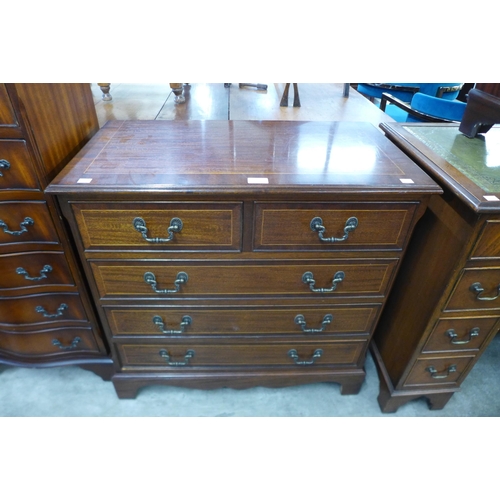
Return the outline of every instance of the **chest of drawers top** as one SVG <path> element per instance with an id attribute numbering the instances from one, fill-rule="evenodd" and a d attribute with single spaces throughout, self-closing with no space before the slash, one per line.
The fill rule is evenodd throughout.
<path id="1" fill-rule="evenodd" d="M 436 184 L 403 153 L 370 124 L 345 122 L 212 121 L 113 121 L 106 124 L 48 187 L 48 192 L 58 194 L 127 193 L 149 193 L 153 199 L 156 193 L 169 193 L 174 198 L 217 193 L 221 196 L 258 199 L 273 197 L 286 199 L 290 194 L 300 192 L 307 200 L 332 200 L 331 195 L 356 192 L 358 201 L 360 193 L 397 193 L 404 199 L 418 199 L 420 195 L 441 192 Z"/>

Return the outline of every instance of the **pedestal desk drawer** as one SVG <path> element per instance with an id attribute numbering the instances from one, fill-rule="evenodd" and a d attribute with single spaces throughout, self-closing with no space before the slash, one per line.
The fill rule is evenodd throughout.
<path id="1" fill-rule="evenodd" d="M 459 380 L 465 373 L 469 365 L 474 360 L 474 356 L 467 356 L 459 357 L 433 358 L 420 359 L 416 361 L 404 384 L 405 387 L 416 385 L 458 384 Z"/>
<path id="2" fill-rule="evenodd" d="M 397 259 L 388 260 L 353 264 L 349 261 L 327 261 L 321 264 L 316 261 L 301 261 L 285 264 L 276 263 L 238 262 L 233 261 L 225 263 L 205 261 L 196 266 L 192 261 L 162 266 L 154 262 L 146 265 L 117 265 L 105 262 L 90 262 L 101 298 L 136 296 L 169 298 L 173 293 L 177 297 L 191 296 L 210 297 L 223 295 L 268 296 L 327 296 L 333 298 L 340 296 L 366 296 L 383 297 L 390 282 Z"/>
<path id="3" fill-rule="evenodd" d="M 36 202 L 0 202 L 0 251 L 12 251 L 7 249 L 11 245 L 22 243 L 58 243 L 59 241 L 49 212 L 45 202 Z"/>
<path id="4" fill-rule="evenodd" d="M 25 141 L 21 140 L 0 140 L 0 192 L 3 190 L 38 190 L 39 186 L 37 182 L 33 163 L 27 149 Z"/>
<path id="5" fill-rule="evenodd" d="M 0 255 L 0 268 L 2 271 L 0 274 L 0 290 L 21 289 L 47 286 L 52 285 L 75 285 L 65 257 L 63 252 L 29 252 L 25 253 Z"/>
<path id="6" fill-rule="evenodd" d="M 306 203 L 256 203 L 255 208 L 255 227 L 254 248 L 260 250 L 333 250 L 337 248 L 344 249 L 401 249 L 405 242 L 410 224 L 417 205 L 413 203 L 390 204 L 374 203 L 326 203 L 322 204 Z"/>
<path id="7" fill-rule="evenodd" d="M 218 308 L 191 307 L 153 308 L 142 309 L 132 308 L 128 309 L 104 308 L 114 336 L 193 336 L 226 335 L 249 336 L 294 335 L 364 334 L 368 335 L 378 314 L 379 306 L 355 307 L 292 307 L 288 308 L 278 307 L 234 309 Z"/>
<path id="8" fill-rule="evenodd" d="M 75 352 L 99 352 L 94 336 L 90 327 L 88 328 L 75 328 L 55 329 L 34 333 L 8 333 L 0 332 L 0 350 L 9 353 L 17 355 L 58 355 Z"/>
<path id="9" fill-rule="evenodd" d="M 192 342 L 156 344 L 149 345 L 117 344 L 118 351 L 122 361 L 123 369 L 139 367 L 156 369 L 160 368 L 171 369 L 190 369 L 190 367 L 251 366 L 271 365 L 276 366 L 296 366 L 298 370 L 314 365 L 355 365 L 366 348 L 367 340 L 356 341 L 298 342 L 255 344 L 231 343 L 212 345 Z"/>
<path id="10" fill-rule="evenodd" d="M 470 318 L 461 318 L 445 319 L 438 321 L 422 350 L 423 353 L 445 351 L 473 350 L 478 351 L 489 336 L 491 331 L 495 326 L 498 330 L 498 317 L 474 317 Z"/>
<path id="11" fill-rule="evenodd" d="M 144 250 L 239 250 L 241 246 L 242 203 L 154 203 L 86 204 L 76 203 L 73 207 L 85 249 L 90 250 L 105 249 L 110 250 L 129 249 Z"/>
<path id="12" fill-rule="evenodd" d="M 459 310 L 477 310 L 500 309 L 500 268 L 471 268 L 464 270 L 445 308 L 446 311 Z"/>
<path id="13" fill-rule="evenodd" d="M 83 305 L 78 294 L 68 293 L 50 293 L 12 298 L 4 297 L 0 297 L 0 326 L 19 326 L 29 324 L 40 324 L 61 321 L 86 321 L 87 319 Z"/>

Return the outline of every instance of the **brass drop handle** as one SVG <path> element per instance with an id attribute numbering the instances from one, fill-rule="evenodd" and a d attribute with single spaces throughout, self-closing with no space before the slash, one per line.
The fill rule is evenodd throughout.
<path id="1" fill-rule="evenodd" d="M 64 303 L 62 303 L 58 308 L 55 313 L 49 313 L 41 306 L 37 306 L 35 307 L 35 311 L 42 314 L 44 317 L 49 318 L 55 318 L 63 315 L 64 311 L 68 309 L 68 305 Z"/>
<path id="2" fill-rule="evenodd" d="M 133 225 L 134 229 L 141 233 L 143 239 L 150 243 L 166 243 L 172 241 L 174 237 L 174 233 L 178 233 L 182 230 L 183 226 L 183 221 L 179 218 L 171 218 L 170 225 L 167 229 L 168 234 L 168 238 L 149 238 L 147 234 L 148 230 L 146 223 L 143 218 L 136 217 L 133 221 Z"/>
<path id="3" fill-rule="evenodd" d="M 325 315 L 323 319 L 321 324 L 322 324 L 321 328 L 315 329 L 313 328 L 307 329 L 307 325 L 304 317 L 301 313 L 294 318 L 295 324 L 299 325 L 304 333 L 320 333 L 324 331 L 327 325 L 331 323 L 334 317 L 330 314 Z"/>
<path id="4" fill-rule="evenodd" d="M 25 269 L 21 267 L 16 268 L 16 273 L 20 275 L 24 275 L 25 280 L 37 281 L 48 278 L 47 273 L 48 273 L 52 271 L 52 267 L 49 265 L 44 265 L 42 269 L 41 269 L 39 273 L 40 275 L 37 277 L 31 277 Z"/>
<path id="5" fill-rule="evenodd" d="M 163 349 L 159 351 L 159 355 L 163 358 L 164 358 L 168 365 L 171 366 L 179 367 L 188 365 L 191 358 L 193 358 L 195 354 L 194 350 L 190 349 L 186 351 L 186 353 L 184 357 L 184 361 L 171 361 L 171 357 L 167 350 Z"/>
<path id="6" fill-rule="evenodd" d="M 445 336 L 446 334 L 450 339 L 450 343 L 456 345 L 460 345 L 467 344 L 475 337 L 479 336 L 480 329 L 477 327 L 473 327 L 469 332 L 469 338 L 466 340 L 455 340 L 458 336 L 454 329 L 450 329 L 445 332 Z"/>
<path id="7" fill-rule="evenodd" d="M 10 234 L 15 236 L 19 236 L 23 233 L 28 231 L 26 228 L 27 225 L 33 225 L 34 223 L 33 219 L 29 217 L 25 217 L 25 219 L 20 224 L 21 230 L 13 231 L 8 229 L 8 225 L 2 220 L 0 220 L 0 226 L 6 234 Z"/>
<path id="8" fill-rule="evenodd" d="M 500 295 L 500 283 L 497 287 L 497 293 L 495 296 L 491 297 L 481 297 L 481 295 L 484 291 L 484 288 L 482 287 L 480 282 L 475 282 L 477 283 L 473 283 L 470 287 L 469 290 L 476 294 L 476 299 L 478 300 L 487 301 L 491 301 L 497 299 Z"/>
<path id="9" fill-rule="evenodd" d="M 452 365 L 447 369 L 445 374 L 439 374 L 439 372 L 432 366 L 431 366 L 425 369 L 429 372 L 430 372 L 432 378 L 435 379 L 445 379 L 452 373 L 456 372 L 458 370 L 457 369 L 456 365 Z"/>
<path id="10" fill-rule="evenodd" d="M 4 170 L 6 170 L 10 168 L 10 164 L 7 160 L 3 159 L 0 159 L 0 177 L 4 177 L 3 176 L 2 168 Z"/>
<path id="11" fill-rule="evenodd" d="M 357 228 L 358 224 L 358 220 L 356 217 L 352 217 L 348 218 L 345 224 L 344 229 L 344 235 L 341 237 L 323 237 L 326 229 L 323 225 L 323 221 L 321 217 L 314 217 L 310 223 L 310 227 L 313 231 L 318 232 L 318 236 L 321 241 L 329 243 L 336 242 L 342 242 L 348 239 L 349 233 L 353 231 Z"/>
<path id="12" fill-rule="evenodd" d="M 64 345 L 57 339 L 52 339 L 52 344 L 62 350 L 70 350 L 75 349 L 80 342 L 81 342 L 81 338 L 79 337 L 75 337 L 70 345 L 66 346 L 62 346 Z"/>
<path id="13" fill-rule="evenodd" d="M 337 287 L 338 283 L 342 282 L 345 277 L 345 273 L 342 271 L 338 271 L 334 276 L 332 283 L 332 287 L 327 289 L 328 288 L 317 288 L 319 289 L 314 288 L 315 284 L 314 276 L 312 272 L 305 272 L 302 277 L 303 283 L 308 284 L 311 291 L 321 293 L 326 293 L 335 291 Z"/>
<path id="14" fill-rule="evenodd" d="M 288 356 L 293 360 L 296 365 L 311 365 L 315 363 L 315 361 L 321 357 L 323 353 L 323 349 L 316 349 L 313 354 L 310 360 L 300 360 L 299 357 L 298 353 L 296 349 L 292 349 L 288 351 Z"/>
<path id="15" fill-rule="evenodd" d="M 187 273 L 183 272 L 178 273 L 174 282 L 174 289 L 157 289 L 157 282 L 154 273 L 150 272 L 146 272 L 144 275 L 144 281 L 151 286 L 151 287 L 156 293 L 163 294 L 176 293 L 180 291 L 180 286 L 188 282 L 188 277 Z"/>
<path id="16" fill-rule="evenodd" d="M 177 335 L 185 333 L 186 327 L 192 323 L 192 318 L 186 314 L 182 319 L 180 323 L 180 330 L 165 330 L 165 326 L 163 321 L 160 316 L 154 316 L 152 320 L 154 324 L 158 327 L 161 333 L 171 335 Z"/>

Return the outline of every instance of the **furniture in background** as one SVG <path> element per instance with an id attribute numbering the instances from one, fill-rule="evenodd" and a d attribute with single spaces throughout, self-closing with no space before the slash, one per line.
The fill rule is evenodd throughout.
<path id="1" fill-rule="evenodd" d="M 369 341 L 407 246 L 414 224 L 423 215 L 430 195 L 442 192 L 438 186 L 371 124 L 347 122 L 237 121 L 109 121 L 46 189 L 56 197 L 71 230 L 111 348 L 116 370 L 113 381 L 119 397 L 132 398 L 144 385 L 161 384 L 200 388 L 265 386 L 274 387 L 317 382 L 339 382 L 342 394 L 357 394 L 365 377 L 364 364 Z"/>
<path id="2" fill-rule="evenodd" d="M 179 104 L 185 102 L 185 98 L 183 94 L 183 83 L 169 83 L 171 89 L 174 95 L 174 102 Z M 103 94 L 102 101 L 111 101 L 112 97 L 110 93 L 111 85 L 110 83 L 98 83 L 97 85 L 99 86 Z"/>
<path id="3" fill-rule="evenodd" d="M 464 115 L 460 124 L 459 130 L 469 138 L 474 138 L 479 134 L 483 134 L 489 131 L 493 125 L 500 124 L 500 97 L 495 96 L 477 89 L 471 89 L 469 93 L 469 97 Z"/>
<path id="4" fill-rule="evenodd" d="M 445 194 L 431 198 L 427 212 L 417 225 L 412 240 L 373 338 L 372 347 L 381 382 L 378 401 L 383 412 L 394 412 L 401 405 L 413 399 L 426 397 L 432 409 L 442 409 L 464 380 L 500 328 L 500 128 L 494 127 L 485 135 L 471 139 L 460 133 L 458 124 L 421 123 L 405 124 L 380 124 L 386 135 L 441 185 Z"/>
<path id="5" fill-rule="evenodd" d="M 43 192 L 46 186 L 99 128 L 89 84 L 0 84 L 0 268 L 0 365 L 35 367 L 69 364 L 77 364 L 110 379 L 112 365 L 85 286 L 54 200 Z"/>

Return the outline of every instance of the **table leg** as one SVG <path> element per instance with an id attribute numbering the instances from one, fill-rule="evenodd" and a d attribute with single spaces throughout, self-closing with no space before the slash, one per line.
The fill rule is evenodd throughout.
<path id="1" fill-rule="evenodd" d="M 103 101 L 110 101 L 112 100 L 112 96 L 110 94 L 110 83 L 98 83 L 98 85 L 100 88 L 103 94 Z"/>
<path id="2" fill-rule="evenodd" d="M 174 100 L 176 104 L 180 104 L 185 102 L 185 98 L 183 95 L 183 84 L 181 83 L 169 83 L 171 89 L 175 96 Z"/>

